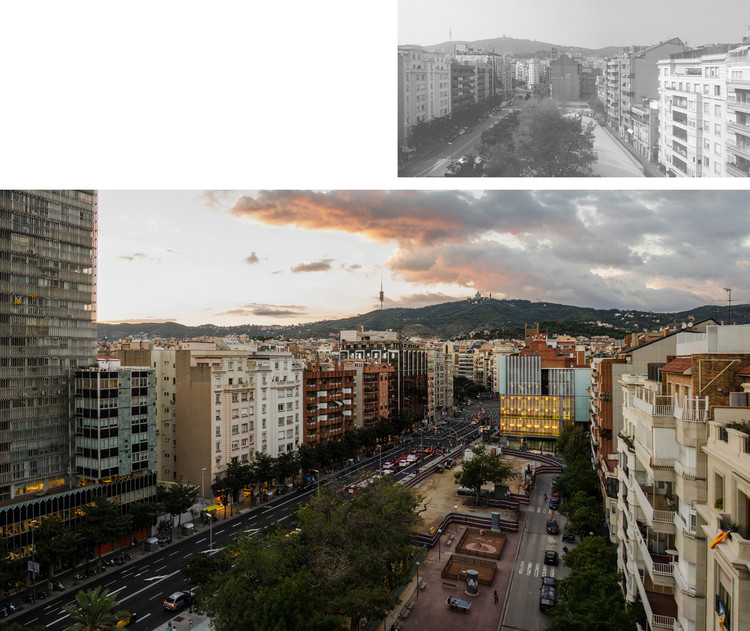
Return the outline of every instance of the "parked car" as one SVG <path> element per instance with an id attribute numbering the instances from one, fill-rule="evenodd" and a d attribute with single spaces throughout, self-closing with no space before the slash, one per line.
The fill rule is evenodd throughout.
<path id="1" fill-rule="evenodd" d="M 539 610 L 541 611 L 545 611 L 555 606 L 556 604 L 556 588 L 552 586 L 543 585 L 540 593 Z"/>
<path id="2" fill-rule="evenodd" d="M 189 600 L 189 594 L 185 591 L 179 591 L 173 593 L 164 600 L 163 605 L 164 610 L 174 611 L 188 604 Z"/>
<path id="3" fill-rule="evenodd" d="M 557 552 L 553 550 L 546 550 L 544 556 L 544 563 L 550 565 L 558 565 L 559 561 L 559 557 Z"/>
<path id="4" fill-rule="evenodd" d="M 547 586 L 555 587 L 556 589 L 557 583 L 557 579 L 554 578 L 550 576 L 543 576 L 542 579 L 542 587 Z"/>
<path id="5" fill-rule="evenodd" d="M 557 535 L 559 532 L 559 528 L 558 524 L 556 520 L 548 520 L 546 526 L 547 533 L 550 534 Z"/>
<path id="6" fill-rule="evenodd" d="M 116 624 L 116 628 L 122 628 L 128 626 L 136 620 L 137 614 L 134 612 L 127 612 Z"/>
<path id="7" fill-rule="evenodd" d="M 555 496 L 551 497 L 549 503 L 549 507 L 551 510 L 555 510 L 559 508 L 560 504 L 560 502 L 559 497 L 553 497 Z"/>
<path id="8" fill-rule="evenodd" d="M 450 458 L 448 458 L 444 463 L 444 467 L 449 469 L 453 467 L 455 463 L 454 464 L 454 459 Z"/>

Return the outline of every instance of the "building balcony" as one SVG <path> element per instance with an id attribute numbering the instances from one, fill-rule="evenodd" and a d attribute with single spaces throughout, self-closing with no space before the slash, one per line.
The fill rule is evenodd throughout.
<path id="1" fill-rule="evenodd" d="M 640 530 L 636 528 L 636 537 L 642 559 L 647 568 L 652 580 L 656 585 L 667 586 L 675 585 L 673 576 L 674 568 L 668 556 L 652 552 L 648 547 Z"/>
<path id="2" fill-rule="evenodd" d="M 728 100 L 727 105 L 727 109 L 730 114 L 738 111 L 741 112 L 750 113 L 750 99 L 736 99 L 734 100 Z"/>
<path id="3" fill-rule="evenodd" d="M 727 162 L 727 171 L 730 176 L 735 177 L 750 177 L 750 165 L 744 167 L 744 168 L 734 163 Z"/>
<path id="4" fill-rule="evenodd" d="M 636 475 L 634 480 L 631 475 L 631 484 L 640 507 L 648 522 L 648 525 L 658 532 L 670 534 L 674 533 L 674 521 L 675 511 L 664 510 L 667 508 L 667 501 L 665 496 L 644 491 Z M 659 508 L 654 508 L 655 503 Z"/>
<path id="5" fill-rule="evenodd" d="M 727 151 L 732 154 L 740 156 L 750 161 L 750 142 L 737 143 L 737 142 L 730 138 L 726 142 Z M 750 125 L 746 129 L 745 133 L 750 137 Z"/>
<path id="6" fill-rule="evenodd" d="M 693 598 L 702 598 L 703 596 L 698 593 L 697 587 L 693 584 L 689 583 L 680 570 L 679 563 L 674 562 L 673 565 L 673 575 L 676 587 L 684 594 Z"/>
<path id="7" fill-rule="evenodd" d="M 728 130 L 737 133 L 739 133 L 747 137 L 750 137 L 750 124 L 745 124 L 735 121 L 727 121 L 726 125 Z"/>
<path id="8" fill-rule="evenodd" d="M 664 395 L 658 395 L 644 388 L 637 388 L 635 394 L 633 401 L 635 407 L 653 417 L 660 416 L 668 416 L 672 417 L 674 414 L 674 405 L 672 397 Z"/>
<path id="9" fill-rule="evenodd" d="M 673 596 L 670 594 L 659 593 L 647 590 L 643 583 L 643 579 L 638 572 L 636 576 L 636 582 L 649 625 L 651 629 L 674 629 L 674 625 L 677 617 L 677 607 Z"/>

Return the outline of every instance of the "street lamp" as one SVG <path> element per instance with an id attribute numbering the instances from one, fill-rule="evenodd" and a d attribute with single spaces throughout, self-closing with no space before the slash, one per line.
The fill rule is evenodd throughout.
<path id="1" fill-rule="evenodd" d="M 438 558 L 440 561 L 441 555 L 441 539 L 442 529 L 438 529 L 437 534 L 438 532 L 438 554 L 439 554 Z"/>
<path id="2" fill-rule="evenodd" d="M 457 526 L 458 522 L 457 519 L 458 518 L 454 519 L 454 523 L 456 532 L 457 532 Z M 456 505 L 454 505 L 454 513 L 458 513 L 458 506 Z"/>
<path id="3" fill-rule="evenodd" d="M 204 474 L 207 468 L 203 467 L 201 473 L 201 499 L 203 500 L 205 499 L 204 478 Z"/>
<path id="4" fill-rule="evenodd" d="M 210 553 L 214 552 L 213 551 L 212 529 L 212 524 L 214 519 L 214 515 L 213 512 L 208 514 L 210 515 L 209 519 L 210 544 L 209 549 Z"/>
<path id="5" fill-rule="evenodd" d="M 419 580 L 420 582 L 419 575 L 419 570 L 420 562 L 418 561 L 415 563 L 417 572 L 416 571 L 417 581 L 417 590 L 416 588 L 417 594 L 417 600 L 419 597 Z"/>
<path id="6" fill-rule="evenodd" d="M 35 552 L 34 535 L 36 524 L 38 523 L 35 519 L 30 522 L 31 527 L 32 545 L 32 562 L 31 566 L 32 576 L 32 598 L 35 602 L 36 598 L 35 577 L 36 573 Z"/>

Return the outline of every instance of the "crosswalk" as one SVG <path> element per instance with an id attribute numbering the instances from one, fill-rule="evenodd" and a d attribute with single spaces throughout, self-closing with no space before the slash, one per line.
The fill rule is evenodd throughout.
<path id="1" fill-rule="evenodd" d="M 555 567 L 550 567 L 545 564 L 537 562 L 528 562 L 521 560 L 519 564 L 518 574 L 526 574 L 527 576 L 531 576 L 533 571 L 533 576 L 538 577 L 550 576 L 554 578 L 556 569 Z"/>
<path id="2" fill-rule="evenodd" d="M 551 510 L 546 506 L 537 506 L 539 507 L 521 505 L 520 508 L 522 510 L 531 513 L 541 513 L 550 514 L 555 512 Z"/>

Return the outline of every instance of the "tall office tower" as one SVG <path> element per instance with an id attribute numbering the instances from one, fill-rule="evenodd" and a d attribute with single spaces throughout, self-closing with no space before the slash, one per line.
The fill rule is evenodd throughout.
<path id="1" fill-rule="evenodd" d="M 95 191 L 0 191 L 0 502 L 67 484 L 70 476 L 70 403 L 69 388 L 74 370 L 94 364 L 96 356 L 95 347 L 97 196 Z"/>

